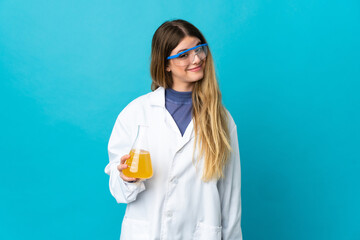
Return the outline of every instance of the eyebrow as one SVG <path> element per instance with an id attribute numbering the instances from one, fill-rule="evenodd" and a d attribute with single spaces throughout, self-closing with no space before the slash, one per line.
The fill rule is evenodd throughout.
<path id="1" fill-rule="evenodd" d="M 183 51 L 188 50 L 186 49 L 182 49 L 180 50 L 175 54 L 177 54 Z M 200 40 L 196 45 L 196 46 L 200 44 L 201 42 Z"/>

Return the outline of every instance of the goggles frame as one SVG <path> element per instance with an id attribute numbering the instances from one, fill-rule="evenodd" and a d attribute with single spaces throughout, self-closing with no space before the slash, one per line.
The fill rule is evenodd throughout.
<path id="1" fill-rule="evenodd" d="M 208 46 L 208 44 L 206 43 L 202 44 L 201 44 L 194 47 L 186 50 L 174 55 L 167 57 L 167 60 L 173 59 L 178 57 L 183 54 L 194 49 L 205 46 Z"/>

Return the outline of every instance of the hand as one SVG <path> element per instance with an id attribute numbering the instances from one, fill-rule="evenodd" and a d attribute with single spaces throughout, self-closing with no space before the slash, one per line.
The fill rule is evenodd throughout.
<path id="1" fill-rule="evenodd" d="M 128 169 L 128 165 L 124 163 L 126 162 L 125 161 L 131 157 L 129 156 L 131 155 L 127 154 L 121 157 L 121 161 L 119 165 L 118 164 L 117 168 L 120 173 L 120 176 L 124 181 L 129 182 L 135 182 L 139 180 L 138 178 L 133 178 L 125 176 L 122 172 L 122 170 L 126 169 L 127 167 Z"/>

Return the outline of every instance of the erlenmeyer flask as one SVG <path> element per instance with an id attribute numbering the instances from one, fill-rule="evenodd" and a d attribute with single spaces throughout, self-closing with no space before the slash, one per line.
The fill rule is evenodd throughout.
<path id="1" fill-rule="evenodd" d="M 152 177 L 153 173 L 148 143 L 147 139 L 147 135 L 148 127 L 143 125 L 138 125 L 138 131 L 137 136 L 130 152 L 130 158 L 125 163 L 129 166 L 121 172 L 128 177 L 138 178 L 143 179 L 147 179 Z"/>

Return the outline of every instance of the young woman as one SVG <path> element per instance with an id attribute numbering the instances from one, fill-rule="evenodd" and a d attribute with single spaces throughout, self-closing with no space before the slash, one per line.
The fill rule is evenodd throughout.
<path id="1" fill-rule="evenodd" d="M 110 190 L 118 203 L 128 203 L 121 230 L 121 240 L 143 240 L 170 239 L 189 240 L 193 239 L 216 240 L 242 240 L 242 235 L 240 223 L 241 217 L 240 178 L 240 159 L 236 126 L 230 114 L 221 103 L 221 95 L 215 73 L 213 60 L 207 43 L 204 37 L 196 27 L 183 19 L 164 22 L 156 31 L 152 40 L 151 62 L 152 92 L 137 98 L 122 110 L 117 119 L 110 138 L 108 148 L 110 163 L 105 167 L 105 172 L 110 175 Z M 146 180 L 131 178 L 124 175 L 122 171 L 128 167 L 126 163 L 139 125 L 148 125 L 148 139 L 153 171 L 153 176 Z"/>

